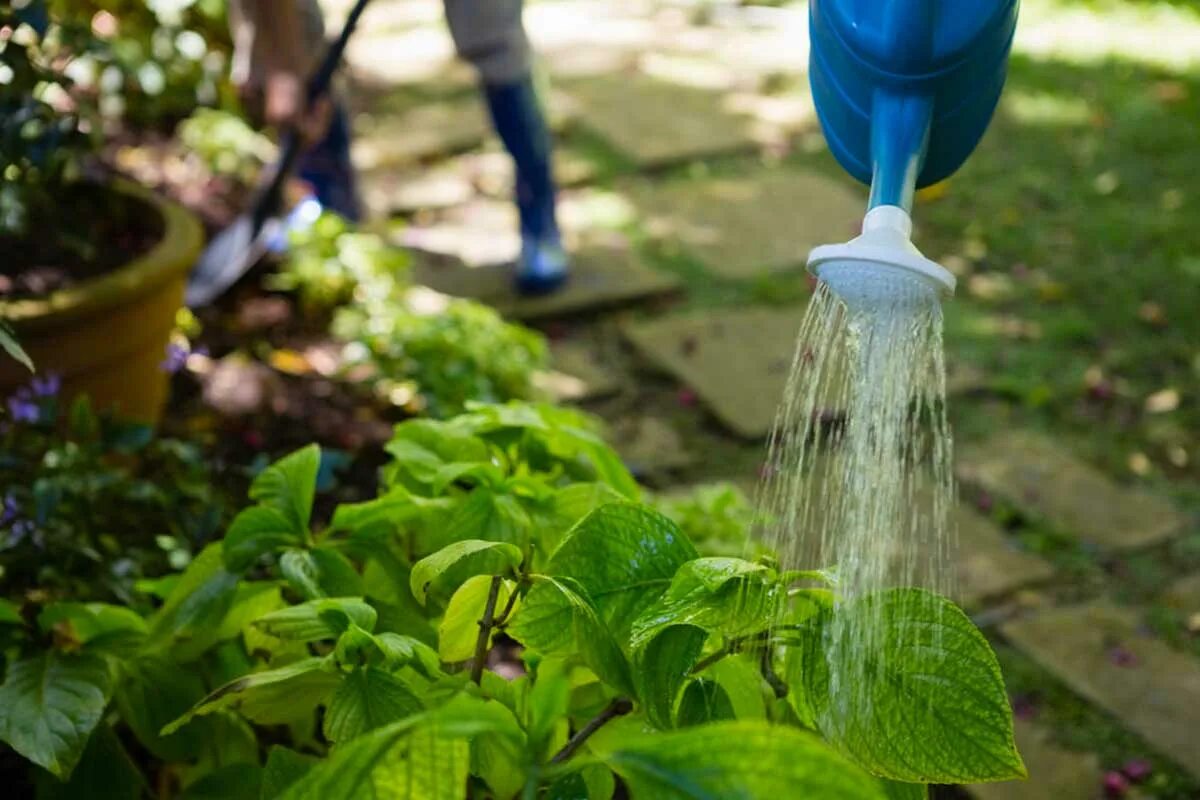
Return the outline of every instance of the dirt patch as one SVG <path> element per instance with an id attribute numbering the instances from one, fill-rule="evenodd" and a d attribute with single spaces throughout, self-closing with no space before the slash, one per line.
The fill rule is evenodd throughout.
<path id="1" fill-rule="evenodd" d="M 56 200 L 53 219 L 31 219 L 27 234 L 19 236 L 0 234 L 0 251 L 6 254 L 0 269 L 0 299 L 19 299 L 44 296 L 106 274 L 150 250 L 162 239 L 164 224 L 160 214 L 146 201 L 97 184 L 76 184 L 62 191 Z"/>

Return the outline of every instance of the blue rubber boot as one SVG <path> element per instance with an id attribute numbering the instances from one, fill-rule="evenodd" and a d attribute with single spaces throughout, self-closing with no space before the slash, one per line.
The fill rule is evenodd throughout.
<path id="1" fill-rule="evenodd" d="M 338 214 L 353 222 L 360 222 L 361 213 L 356 188 L 356 180 L 350 152 L 351 136 L 348 115 L 339 104 L 334 109 L 328 129 L 324 137 L 301 157 L 298 172 L 299 177 L 311 185 L 317 200 L 321 206 Z"/>
<path id="2" fill-rule="evenodd" d="M 520 220 L 522 247 L 515 278 L 518 293 L 530 295 L 546 294 L 559 288 L 568 278 L 568 260 L 562 245 L 555 214 L 556 187 L 553 178 L 551 162 L 552 145 L 549 130 L 541 110 L 531 76 L 527 76 L 515 83 L 483 86 L 495 129 L 515 162 L 516 198 Z"/>

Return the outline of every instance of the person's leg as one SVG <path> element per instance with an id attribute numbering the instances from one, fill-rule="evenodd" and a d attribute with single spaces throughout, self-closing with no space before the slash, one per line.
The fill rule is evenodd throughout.
<path id="1" fill-rule="evenodd" d="M 477 68 L 494 127 L 515 163 L 516 201 L 520 217 L 522 250 L 516 277 L 518 290 L 527 293 L 542 293 L 555 290 L 567 277 L 567 260 L 563 250 L 555 214 L 556 187 L 553 179 L 551 136 L 533 84 L 530 48 L 521 20 L 522 0 L 444 0 L 447 20 L 458 54 Z"/>

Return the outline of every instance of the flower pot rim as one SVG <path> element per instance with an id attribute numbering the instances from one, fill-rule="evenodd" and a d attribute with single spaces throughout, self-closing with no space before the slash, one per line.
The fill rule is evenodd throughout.
<path id="1" fill-rule="evenodd" d="M 198 219 L 184 207 L 139 185 L 123 179 L 114 179 L 107 184 L 111 190 L 131 196 L 148 204 L 163 218 L 163 230 L 160 239 L 151 249 L 109 272 L 41 297 L 0 302 L 0 318 L 13 325 L 19 333 L 57 327 L 66 322 L 95 315 L 115 306 L 126 304 L 153 291 L 191 268 L 199 255 L 204 239 L 203 229 Z"/>

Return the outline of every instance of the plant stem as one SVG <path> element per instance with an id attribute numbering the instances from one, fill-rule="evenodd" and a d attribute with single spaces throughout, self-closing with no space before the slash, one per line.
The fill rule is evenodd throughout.
<path id="1" fill-rule="evenodd" d="M 562 749 L 551 758 L 550 764 L 559 764 L 570 758 L 584 743 L 591 735 L 608 722 L 617 717 L 630 713 L 633 708 L 633 703 L 629 698 L 619 697 L 609 703 L 604 709 L 572 736 Z"/>
<path id="2" fill-rule="evenodd" d="M 494 627 L 501 628 L 506 625 L 512 612 L 519 595 L 519 593 L 515 588 L 510 595 L 503 610 L 494 623 Z"/>
<path id="3" fill-rule="evenodd" d="M 488 651 L 488 645 L 494 622 L 494 613 L 502 580 L 501 576 L 494 576 L 491 581 L 489 591 L 482 618 L 478 622 L 479 630 L 472 667 L 471 680 L 477 685 L 481 684 L 482 675 Z"/>
<path id="4" fill-rule="evenodd" d="M 774 670 L 771 662 L 772 654 L 770 646 L 764 647 L 760 654 L 760 667 L 762 675 L 775 694 L 776 698 L 781 699 L 787 696 L 789 689 L 787 685 L 777 674 Z"/>

